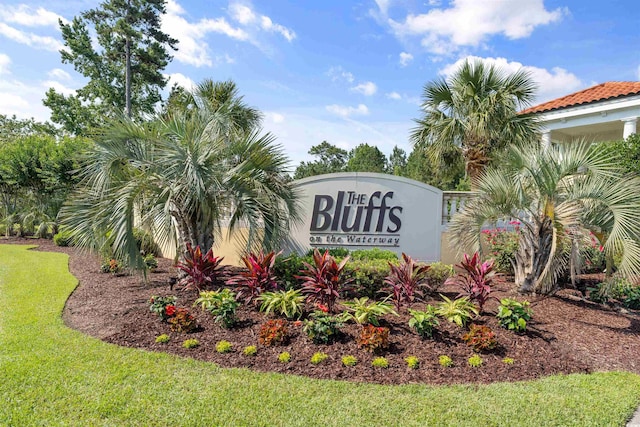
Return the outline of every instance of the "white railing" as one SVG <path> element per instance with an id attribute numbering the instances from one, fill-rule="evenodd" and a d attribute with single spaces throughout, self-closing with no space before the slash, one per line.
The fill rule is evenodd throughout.
<path id="1" fill-rule="evenodd" d="M 462 209 L 466 201 L 472 197 L 473 193 L 466 191 L 443 191 L 442 214 L 442 225 L 444 226 L 448 225 L 451 219 L 456 213 Z"/>

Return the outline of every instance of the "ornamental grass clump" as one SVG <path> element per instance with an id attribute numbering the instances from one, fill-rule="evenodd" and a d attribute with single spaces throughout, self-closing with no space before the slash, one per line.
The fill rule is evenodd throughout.
<path id="1" fill-rule="evenodd" d="M 307 296 L 307 302 L 326 306 L 329 313 L 333 313 L 336 300 L 339 297 L 341 289 L 352 280 L 344 278 L 344 269 L 349 259 L 349 255 L 339 263 L 330 255 L 328 249 L 322 254 L 315 248 L 313 255 L 313 265 L 306 262 L 300 276 L 296 276 L 297 279 L 302 280 L 302 293 Z"/>
<path id="2" fill-rule="evenodd" d="M 469 358 L 468 361 L 468 365 L 473 368 L 476 368 L 482 366 L 483 362 L 483 359 L 477 354 L 475 354 Z"/>

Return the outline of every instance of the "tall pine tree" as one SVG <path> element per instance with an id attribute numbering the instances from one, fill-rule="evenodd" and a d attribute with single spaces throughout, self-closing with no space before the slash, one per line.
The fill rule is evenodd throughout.
<path id="1" fill-rule="evenodd" d="M 61 50 L 62 62 L 73 65 L 75 69 L 89 80 L 86 86 L 77 90 L 75 95 L 65 96 L 50 88 L 43 103 L 52 110 L 52 120 L 61 125 L 70 133 L 83 134 L 92 127 L 99 125 L 103 118 L 123 113 L 133 118 L 152 112 L 155 106 L 161 99 L 160 90 L 168 84 L 162 72 L 172 58 L 169 52 L 176 49 L 178 41 L 160 30 L 161 16 L 166 13 L 165 0 L 106 0 L 97 8 L 83 12 L 68 24 L 60 23 L 65 49 Z M 91 43 L 94 35 L 98 46 Z"/>

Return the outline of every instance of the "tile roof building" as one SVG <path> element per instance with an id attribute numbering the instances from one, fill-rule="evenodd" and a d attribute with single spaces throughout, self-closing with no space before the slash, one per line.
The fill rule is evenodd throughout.
<path id="1" fill-rule="evenodd" d="M 544 142 L 566 142 L 582 137 L 597 141 L 616 140 L 623 139 L 636 132 L 637 121 L 640 116 L 640 82 L 607 82 L 525 109 L 520 113 L 532 113 L 538 115 L 544 130 L 542 137 Z"/>

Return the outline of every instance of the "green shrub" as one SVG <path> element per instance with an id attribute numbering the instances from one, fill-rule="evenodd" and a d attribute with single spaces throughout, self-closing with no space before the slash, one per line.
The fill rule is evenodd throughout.
<path id="1" fill-rule="evenodd" d="M 480 367 L 483 363 L 483 359 L 477 354 L 475 354 L 469 358 L 468 361 L 468 365 L 471 367 Z"/>
<path id="2" fill-rule="evenodd" d="M 221 324 L 224 328 L 232 328 L 237 322 L 237 315 L 236 317 L 237 308 L 240 304 L 236 299 L 234 293 L 228 289 L 226 288 L 219 291 L 206 291 L 200 292 L 200 297 L 194 301 L 194 305 L 200 304 L 201 308 L 210 312 L 214 317 L 214 321 Z"/>
<path id="3" fill-rule="evenodd" d="M 216 344 L 215 348 L 218 353 L 227 353 L 232 351 L 233 346 L 229 341 L 223 340 L 221 341 L 220 341 Z"/>
<path id="4" fill-rule="evenodd" d="M 500 299 L 500 304 L 496 316 L 500 324 L 503 328 L 517 332 L 525 332 L 527 325 L 527 321 L 531 320 L 531 314 L 528 301 L 519 302 L 508 298 Z"/>
<path id="5" fill-rule="evenodd" d="M 432 338 L 434 329 L 439 325 L 437 317 L 437 312 L 436 308 L 430 305 L 427 305 L 424 311 L 409 309 L 411 317 L 408 322 L 409 327 L 413 328 L 423 338 Z"/>
<path id="6" fill-rule="evenodd" d="M 613 298 L 619 301 L 624 307 L 637 310 L 640 309 L 640 287 L 633 284 L 624 278 L 620 277 L 616 277 L 611 279 L 607 286 L 609 289 L 608 293 Z"/>
<path id="7" fill-rule="evenodd" d="M 513 365 L 515 362 L 514 358 L 506 357 L 502 359 L 502 362 L 507 365 Z"/>
<path id="8" fill-rule="evenodd" d="M 475 352 L 487 351 L 495 349 L 497 345 L 497 341 L 493 332 L 489 326 L 472 324 L 468 333 L 464 334 L 462 338 L 465 343 L 473 348 Z"/>
<path id="9" fill-rule="evenodd" d="M 325 353 L 321 352 L 318 352 L 314 353 L 310 360 L 311 364 L 317 365 L 323 362 L 328 359 L 328 355 Z"/>
<path id="10" fill-rule="evenodd" d="M 599 283 L 591 287 L 587 287 L 588 293 L 588 299 L 594 302 L 601 304 L 605 304 L 609 302 L 610 292 L 610 286 L 606 283 Z"/>
<path id="11" fill-rule="evenodd" d="M 454 275 L 454 269 L 452 265 L 439 262 L 429 264 L 430 268 L 426 271 L 425 280 L 427 284 L 426 289 L 430 292 L 437 292 L 440 287 L 444 284 L 446 280 Z"/>
<path id="12" fill-rule="evenodd" d="M 335 248 L 325 247 L 318 247 L 317 249 L 323 253 L 328 250 L 330 256 L 337 258 L 343 258 L 349 255 L 350 251 L 346 248 L 340 247 Z M 309 249 L 305 255 L 305 257 L 312 258 L 315 249 Z"/>
<path id="13" fill-rule="evenodd" d="M 339 332 L 339 330 L 343 325 L 343 321 L 336 316 L 332 316 L 321 311 L 316 311 L 310 315 L 310 319 L 305 321 L 303 330 L 312 341 L 316 344 L 327 344 L 334 340 Z"/>
<path id="14" fill-rule="evenodd" d="M 167 343 L 171 340 L 170 339 L 169 335 L 165 334 L 163 334 L 156 337 L 155 340 L 156 343 Z"/>
<path id="15" fill-rule="evenodd" d="M 304 262 L 310 263 L 313 261 L 311 257 L 303 257 L 293 253 L 285 257 L 277 257 L 273 269 L 277 281 L 280 287 L 286 290 L 301 288 L 300 281 L 295 276 L 299 275 L 304 266 Z"/>
<path id="16" fill-rule="evenodd" d="M 348 367 L 355 366 L 357 363 L 358 362 L 356 357 L 349 355 L 345 356 L 343 356 L 341 360 L 343 365 Z"/>
<path id="17" fill-rule="evenodd" d="M 382 357 L 377 357 L 373 359 L 372 364 L 373 367 L 385 369 L 389 367 L 389 364 L 386 358 Z"/>
<path id="18" fill-rule="evenodd" d="M 243 349 L 243 354 L 246 356 L 255 356 L 257 353 L 257 347 L 253 345 L 249 346 L 248 346 Z"/>
<path id="19" fill-rule="evenodd" d="M 143 261 L 147 269 L 152 270 L 153 270 L 158 268 L 158 262 L 156 258 L 153 254 L 148 254 L 143 257 Z"/>
<path id="20" fill-rule="evenodd" d="M 150 299 L 150 312 L 154 313 L 160 317 L 162 321 L 166 322 L 167 320 L 175 314 L 176 307 L 175 306 L 177 299 L 175 296 L 152 296 Z"/>
<path id="21" fill-rule="evenodd" d="M 370 352 L 375 352 L 389 347 L 389 328 L 385 327 L 378 327 L 368 324 L 362 328 L 358 343 L 359 346 Z"/>
<path id="22" fill-rule="evenodd" d="M 287 291 L 281 290 L 283 291 L 264 292 L 258 297 L 258 301 L 261 302 L 260 311 L 264 312 L 267 314 L 274 312 L 287 318 L 288 319 L 298 318 L 302 315 L 304 307 L 305 297 L 301 294 L 300 290 L 291 289 Z"/>
<path id="23" fill-rule="evenodd" d="M 356 250 L 351 253 L 351 258 L 358 261 L 362 260 L 366 261 L 373 260 L 398 261 L 398 256 L 395 252 L 378 248 L 368 249 Z"/>
<path id="24" fill-rule="evenodd" d="M 397 316 L 398 314 L 393 308 L 393 306 L 385 301 L 373 301 L 369 302 L 369 297 L 364 297 L 360 298 L 357 298 L 352 301 L 346 301 L 341 304 L 346 307 L 348 311 L 343 314 L 344 319 L 347 320 L 353 319 L 357 324 L 371 324 L 375 326 L 379 326 L 379 318 L 387 314 L 393 314 Z"/>
<path id="25" fill-rule="evenodd" d="M 440 365 L 444 367 L 452 367 L 453 365 L 453 363 L 452 358 L 446 355 L 441 355 L 438 360 Z"/>
<path id="26" fill-rule="evenodd" d="M 515 255 L 518 249 L 518 242 L 520 233 L 516 227 L 516 230 L 510 231 L 503 229 L 482 230 L 488 246 L 489 258 L 494 260 L 495 270 L 502 273 L 510 274 L 514 273 L 512 262 L 515 262 Z"/>
<path id="27" fill-rule="evenodd" d="M 439 303 L 436 310 L 438 314 L 450 322 L 462 327 L 466 325 L 472 318 L 474 314 L 478 316 L 478 309 L 467 297 L 463 297 L 453 300 L 450 299 L 443 295 L 440 295 L 443 301 Z"/>
<path id="28" fill-rule="evenodd" d="M 280 363 L 289 363 L 291 359 L 291 356 L 289 352 L 283 352 L 279 354 L 278 359 Z"/>
<path id="29" fill-rule="evenodd" d="M 144 229 L 138 228 L 133 228 L 133 235 L 139 250 L 143 255 L 152 255 L 155 257 L 161 256 L 161 252 L 159 247 L 154 240 L 152 235 Z"/>
<path id="30" fill-rule="evenodd" d="M 53 241 L 56 246 L 64 247 L 71 246 L 72 244 L 72 236 L 71 232 L 67 231 L 61 231 L 59 232 L 53 236 Z"/>
<path id="31" fill-rule="evenodd" d="M 353 296 L 366 297 L 371 299 L 375 299 L 384 285 L 384 280 L 388 275 L 390 271 L 389 262 L 386 260 L 375 259 L 373 260 L 351 260 L 345 267 L 345 275 L 352 278 L 351 287 Z M 391 263 L 396 265 L 400 263 L 397 259 Z"/>
<path id="32" fill-rule="evenodd" d="M 183 342 L 182 347 L 188 349 L 194 348 L 199 346 L 199 341 L 196 339 L 188 339 Z"/>
<path id="33" fill-rule="evenodd" d="M 408 368 L 413 369 L 418 369 L 419 367 L 419 359 L 415 356 L 409 356 L 404 359 L 407 364 Z"/>

